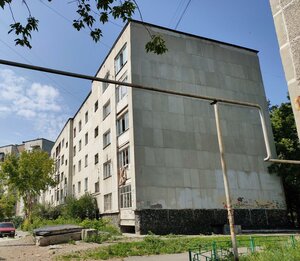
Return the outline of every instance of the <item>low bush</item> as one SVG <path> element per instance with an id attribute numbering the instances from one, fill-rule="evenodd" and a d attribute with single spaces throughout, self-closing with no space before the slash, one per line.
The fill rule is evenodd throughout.
<path id="1" fill-rule="evenodd" d="M 111 224 L 110 220 L 106 219 L 102 219 L 96 220 L 97 219 L 91 220 L 87 219 L 82 222 L 79 224 L 85 228 L 91 228 L 97 230 L 97 234 L 90 237 L 85 241 L 90 242 L 101 243 L 103 242 L 112 239 L 113 237 L 121 235 L 120 230 L 115 226 Z"/>

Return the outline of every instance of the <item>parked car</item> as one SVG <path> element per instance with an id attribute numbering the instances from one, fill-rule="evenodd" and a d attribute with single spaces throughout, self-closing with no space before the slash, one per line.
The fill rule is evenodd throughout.
<path id="1" fill-rule="evenodd" d="M 11 222 L 1 222 L 0 225 L 0 237 L 6 236 L 13 237 L 15 236 L 15 228 L 13 223 Z"/>

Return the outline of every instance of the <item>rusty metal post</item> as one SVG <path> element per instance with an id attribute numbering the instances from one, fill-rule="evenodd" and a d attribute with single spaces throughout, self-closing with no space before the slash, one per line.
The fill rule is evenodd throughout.
<path id="1" fill-rule="evenodd" d="M 215 101 L 210 104 L 212 104 L 214 108 L 216 124 L 217 132 L 219 147 L 221 163 L 223 175 L 223 179 L 225 192 L 228 215 L 228 219 L 230 228 L 231 239 L 234 257 L 234 260 L 237 261 L 239 260 L 237 244 L 235 232 L 234 227 L 234 215 L 232 206 L 231 201 L 229 186 L 229 183 L 227 173 L 227 168 L 225 160 L 225 155 L 223 142 L 221 129 L 219 115 L 218 106 L 217 101 Z"/>

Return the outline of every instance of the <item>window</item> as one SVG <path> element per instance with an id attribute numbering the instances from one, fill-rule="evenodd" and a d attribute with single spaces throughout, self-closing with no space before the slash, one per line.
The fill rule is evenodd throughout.
<path id="1" fill-rule="evenodd" d="M 81 151 L 82 146 L 82 142 L 83 141 L 79 140 L 79 146 L 78 150 Z"/>
<path id="2" fill-rule="evenodd" d="M 109 84 L 110 83 L 103 82 L 102 85 L 102 92 L 104 93 L 107 88 L 108 88 Z M 104 79 L 109 79 L 110 74 L 109 71 L 108 71 L 105 76 Z"/>
<path id="3" fill-rule="evenodd" d="M 131 185 L 127 185 L 125 186 L 124 186 L 119 189 L 120 195 L 120 207 L 123 208 L 127 208 L 132 207 L 132 198 L 131 189 Z"/>
<path id="4" fill-rule="evenodd" d="M 105 195 L 104 196 L 104 211 L 106 211 L 111 210 L 112 206 L 112 193 L 110 193 Z"/>
<path id="5" fill-rule="evenodd" d="M 86 111 L 85 116 L 85 123 L 89 122 L 88 121 L 88 111 Z"/>
<path id="6" fill-rule="evenodd" d="M 75 175 L 76 169 L 76 165 L 73 165 L 73 175 Z"/>
<path id="7" fill-rule="evenodd" d="M 56 201 L 59 201 L 59 197 L 60 193 L 59 195 L 59 190 L 57 190 L 56 193 Z"/>
<path id="8" fill-rule="evenodd" d="M 78 172 L 82 171 L 81 170 L 81 160 L 79 160 L 78 163 Z"/>
<path id="9" fill-rule="evenodd" d="M 68 162 L 66 158 L 65 163 L 66 166 Z"/>
<path id="10" fill-rule="evenodd" d="M 82 121 L 80 120 L 78 124 L 79 133 L 81 131 L 82 127 Z"/>
<path id="11" fill-rule="evenodd" d="M 74 197 L 75 194 L 75 184 L 73 184 L 72 187 L 72 193 Z"/>
<path id="12" fill-rule="evenodd" d="M 60 179 L 62 183 L 64 179 L 64 172 L 61 173 L 61 178 Z"/>
<path id="13" fill-rule="evenodd" d="M 60 192 L 60 198 L 63 202 L 63 189 L 61 189 Z"/>
<path id="14" fill-rule="evenodd" d="M 103 134 L 103 147 L 105 147 L 109 145 L 111 141 L 110 138 L 110 130 L 109 130 Z"/>
<path id="15" fill-rule="evenodd" d="M 65 176 L 64 183 L 66 186 L 67 184 L 67 178 Z"/>
<path id="16" fill-rule="evenodd" d="M 88 189 L 88 178 L 85 178 L 84 189 L 85 193 Z"/>
<path id="17" fill-rule="evenodd" d="M 73 136 L 75 139 L 76 135 L 76 128 L 74 128 L 73 131 Z"/>
<path id="18" fill-rule="evenodd" d="M 121 99 L 127 95 L 128 88 L 126 87 L 128 86 L 119 85 L 118 87 L 117 85 L 116 92 L 116 98 L 118 103 L 121 100 L 123 100 Z M 127 82 L 128 76 L 127 78 L 127 74 L 124 79 L 123 78 L 122 82 Z"/>
<path id="19" fill-rule="evenodd" d="M 98 126 L 97 126 L 94 131 L 94 137 L 96 138 L 98 136 L 99 132 Z"/>
<path id="20" fill-rule="evenodd" d="M 64 147 L 65 140 L 63 138 L 61 143 L 62 145 L 62 147 Z"/>
<path id="21" fill-rule="evenodd" d="M 66 142 L 66 148 L 68 148 L 68 142 Z"/>
<path id="22" fill-rule="evenodd" d="M 86 133 L 85 136 L 85 145 L 89 144 L 88 143 L 88 133 Z"/>
<path id="23" fill-rule="evenodd" d="M 88 165 L 88 155 L 85 155 L 85 167 L 89 166 Z"/>
<path id="24" fill-rule="evenodd" d="M 64 163 L 64 155 L 62 155 L 61 160 L 61 165 L 65 164 Z"/>
<path id="25" fill-rule="evenodd" d="M 106 162 L 103 164 L 103 178 L 105 179 L 111 176 L 112 174 L 111 175 L 112 171 L 112 164 L 110 160 Z"/>
<path id="26" fill-rule="evenodd" d="M 129 127 L 128 112 L 127 112 L 121 116 L 117 121 L 117 134 L 119 135 L 126 131 Z"/>
<path id="27" fill-rule="evenodd" d="M 110 99 L 103 107 L 103 119 L 104 119 L 110 114 L 111 110 L 110 103 Z"/>
<path id="28" fill-rule="evenodd" d="M 76 156 L 76 146 L 74 146 L 73 149 L 73 155 Z"/>
<path id="29" fill-rule="evenodd" d="M 99 192 L 100 191 L 99 186 L 99 181 L 98 181 L 94 184 L 95 186 L 95 193 Z"/>
<path id="30" fill-rule="evenodd" d="M 124 46 L 116 57 L 115 60 L 115 74 L 117 74 L 125 64 L 127 61 L 127 45 L 125 44 Z"/>
<path id="31" fill-rule="evenodd" d="M 129 147 L 126 148 L 120 151 L 118 155 L 119 165 L 120 168 L 125 167 L 127 167 L 129 163 Z"/>
<path id="32" fill-rule="evenodd" d="M 94 111 L 96 112 L 98 109 L 98 101 L 96 101 L 94 105 Z"/>
<path id="33" fill-rule="evenodd" d="M 81 182 L 79 180 L 78 185 L 78 193 L 81 193 Z"/>
<path id="34" fill-rule="evenodd" d="M 94 158 L 95 164 L 98 164 L 99 158 L 98 154 L 99 153 L 95 154 Z"/>
<path id="35" fill-rule="evenodd" d="M 4 162 L 5 155 L 2 151 L 0 154 L 0 162 Z M 54 159 L 54 156 L 53 157 Z"/>
<path id="36" fill-rule="evenodd" d="M 99 153 L 95 154 L 95 165 L 98 164 L 99 160 L 99 155 L 97 154 Z"/>

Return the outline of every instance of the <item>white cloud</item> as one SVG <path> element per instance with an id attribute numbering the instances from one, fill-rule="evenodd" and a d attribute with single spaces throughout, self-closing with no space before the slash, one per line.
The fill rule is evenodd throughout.
<path id="1" fill-rule="evenodd" d="M 63 113 L 66 108 L 62 108 L 61 104 L 65 104 L 62 100 L 59 90 L 52 86 L 43 84 L 37 82 L 31 83 L 23 77 L 18 75 L 14 71 L 7 69 L 0 69 L 0 118 L 6 118 L 19 117 L 19 119 L 30 121 L 27 124 L 32 124 L 40 136 L 43 137 L 54 139 L 61 129 L 67 118 L 67 115 Z"/>

